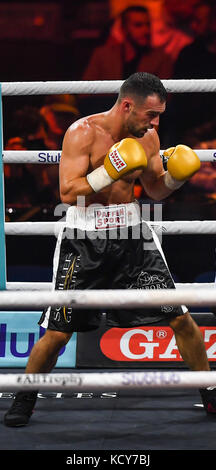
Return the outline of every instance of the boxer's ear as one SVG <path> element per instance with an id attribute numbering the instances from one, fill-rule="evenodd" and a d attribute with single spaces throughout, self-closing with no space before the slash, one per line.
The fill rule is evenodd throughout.
<path id="1" fill-rule="evenodd" d="M 122 110 L 125 112 L 130 112 L 133 107 L 134 104 L 132 99 L 130 98 L 124 98 L 121 102 Z"/>

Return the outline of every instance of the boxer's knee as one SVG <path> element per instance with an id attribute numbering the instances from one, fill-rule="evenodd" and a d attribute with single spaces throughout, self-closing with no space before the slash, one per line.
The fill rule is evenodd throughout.
<path id="1" fill-rule="evenodd" d="M 72 333 L 61 332 L 59 331 L 47 329 L 43 337 L 41 338 L 43 342 L 45 342 L 50 345 L 51 348 L 53 348 L 53 350 L 58 350 L 65 346 L 68 342 L 70 339 L 72 335 Z"/>

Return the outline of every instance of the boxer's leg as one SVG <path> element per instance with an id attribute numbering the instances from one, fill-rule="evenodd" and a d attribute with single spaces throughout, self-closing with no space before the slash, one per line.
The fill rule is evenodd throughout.
<path id="1" fill-rule="evenodd" d="M 86 238 L 75 239 L 73 238 L 63 238 L 61 243 L 58 244 L 54 257 L 54 278 L 56 290 L 65 289 L 65 290 L 74 289 L 102 288 L 104 285 L 103 275 L 104 271 L 102 264 L 105 250 L 106 240 L 93 240 Z M 93 310 L 76 310 L 71 307 L 49 308 L 42 314 L 39 324 L 46 328 L 46 332 L 42 338 L 35 344 L 30 355 L 26 369 L 26 373 L 49 373 L 55 365 L 60 349 L 67 343 L 71 336 L 73 331 L 88 331 L 99 327 L 101 312 Z M 27 424 L 32 413 L 37 397 L 37 392 L 24 392 L 22 391 L 17 393 L 16 397 L 12 406 L 5 415 L 4 422 L 5 426 L 22 426 Z"/>
<path id="2" fill-rule="evenodd" d="M 57 361 L 59 353 L 62 347 L 66 345 L 73 333 L 67 333 L 49 330 L 46 330 L 46 332 L 42 338 L 35 344 L 31 352 L 26 368 L 26 373 L 49 373 L 55 365 Z M 32 414 L 37 398 L 37 391 L 27 392 L 21 391 L 16 394 L 16 397 L 12 405 L 5 415 L 4 418 L 4 423 L 6 426 L 13 427 L 23 426 L 27 424 Z"/>
<path id="3" fill-rule="evenodd" d="M 200 330 L 198 326 L 192 318 L 189 312 L 169 320 L 169 326 L 173 329 L 175 336 L 177 345 L 182 358 L 189 367 L 190 369 L 195 371 L 202 370 L 206 371 L 210 370 L 209 364 L 203 339 Z"/>
<path id="4" fill-rule="evenodd" d="M 46 330 L 45 334 L 40 339 L 34 346 L 31 352 L 26 368 L 26 373 L 43 373 L 50 372 L 56 364 L 58 357 L 60 351 L 63 346 L 65 346 L 70 339 L 73 333 L 68 333 L 52 330 Z"/>
<path id="5" fill-rule="evenodd" d="M 171 320 L 170 325 L 173 330 L 175 334 L 176 342 L 180 353 L 183 359 L 192 370 L 197 371 L 201 370 L 205 371 L 209 371 L 210 369 L 207 356 L 203 339 L 200 331 L 198 326 L 188 313 Z M 204 388 L 199 390 L 202 400 L 204 408 L 207 414 L 216 415 L 216 386 L 214 387 L 210 387 Z"/>

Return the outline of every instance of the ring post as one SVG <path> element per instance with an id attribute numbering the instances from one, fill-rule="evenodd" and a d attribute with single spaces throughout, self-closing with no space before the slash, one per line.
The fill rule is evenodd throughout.
<path id="1" fill-rule="evenodd" d="M 4 227 L 5 221 L 5 209 L 4 186 L 4 178 L 3 155 L 3 132 L 2 109 L 2 102 L 1 83 L 0 86 L 0 290 L 6 290 L 6 258 L 5 235 L 5 231 Z"/>

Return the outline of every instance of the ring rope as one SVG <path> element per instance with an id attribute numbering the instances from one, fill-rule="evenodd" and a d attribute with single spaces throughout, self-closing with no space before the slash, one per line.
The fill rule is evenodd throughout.
<path id="1" fill-rule="evenodd" d="M 23 308 L 32 308 L 33 310 L 50 306 L 55 307 L 70 307 L 78 309 L 85 308 L 93 309 L 96 308 L 106 308 L 125 309 L 149 307 L 160 307 L 164 304 L 164 309 L 182 305 L 206 307 L 216 305 L 216 289 L 209 287 L 201 289 L 188 288 L 174 289 L 160 289 L 156 290 L 148 289 L 136 289 L 96 290 L 83 290 L 59 291 L 61 290 L 47 291 L 0 291 L 0 307 L 13 311 L 16 304 L 16 309 Z"/>
<path id="2" fill-rule="evenodd" d="M 212 220 L 198 221 L 193 220 L 189 221 L 150 221 L 150 224 L 156 233 L 162 233 L 162 235 L 180 235 L 185 234 L 189 235 L 193 234 L 197 235 L 202 234 L 216 234 L 216 220 Z M 61 229 L 65 226 L 65 222 L 5 222 L 5 234 L 9 236 L 28 236 L 32 235 L 39 236 L 39 235 L 46 236 L 55 236 L 57 237 Z"/>
<path id="3" fill-rule="evenodd" d="M 0 374 L 0 391 L 9 391 L 22 389 L 29 390 L 44 390 L 48 391 L 52 390 L 61 391 L 89 391 L 100 390 L 113 391 L 116 389 L 125 391 L 130 390 L 140 390 L 148 388 L 161 389 L 200 388 L 216 385 L 216 371 L 160 371 L 150 372 L 146 371 L 138 372 L 128 372 L 124 372 L 68 373 L 32 374 Z"/>
<path id="4" fill-rule="evenodd" d="M 4 163 L 9 164 L 19 164 L 24 163 L 29 164 L 27 163 L 38 164 L 56 164 L 60 162 L 61 154 L 61 150 L 40 150 L 26 151 L 11 150 L 7 151 L 3 151 L 3 159 Z M 216 162 L 216 149 L 194 149 L 200 160 L 203 162 L 207 161 Z M 163 153 L 163 150 L 160 151 Z"/>
<path id="5" fill-rule="evenodd" d="M 121 80 L 106 80 L 102 81 L 67 81 L 23 82 L 2 82 L 2 96 L 21 95 L 33 95 L 66 94 L 70 93 L 77 94 L 81 94 L 118 93 L 123 81 Z M 216 79 L 184 79 L 176 80 L 170 79 L 168 80 L 162 80 L 162 82 L 168 92 L 172 93 L 193 92 L 216 92 Z"/>
<path id="6" fill-rule="evenodd" d="M 32 290 L 40 291 L 41 290 L 52 290 L 53 284 L 50 282 L 20 282 L 14 281 L 16 282 L 7 282 L 6 285 L 6 289 L 15 291 Z M 213 281 L 213 283 L 175 283 L 176 288 L 203 288 L 201 289 L 208 287 L 216 289 L 216 285 Z"/>

